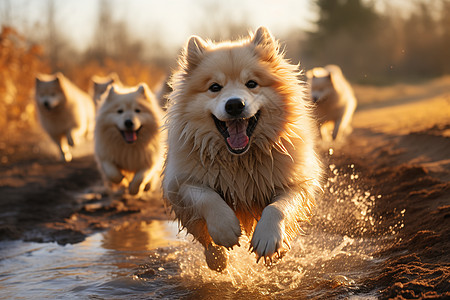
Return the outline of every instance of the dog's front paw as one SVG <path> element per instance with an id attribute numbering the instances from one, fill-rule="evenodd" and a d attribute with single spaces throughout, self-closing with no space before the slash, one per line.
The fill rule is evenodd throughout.
<path id="1" fill-rule="evenodd" d="M 132 195 L 138 195 L 139 191 L 140 193 L 141 187 L 140 183 L 135 182 L 131 182 L 129 185 L 129 194 Z"/>
<path id="2" fill-rule="evenodd" d="M 257 224 L 251 240 L 250 251 L 255 252 L 257 257 L 257 263 L 263 256 L 266 263 L 268 259 L 271 262 L 276 253 L 280 258 L 286 250 L 286 246 L 290 248 L 289 242 L 286 237 L 283 219 L 279 212 L 274 209 L 267 209 L 266 207 L 261 218 Z"/>
<path id="3" fill-rule="evenodd" d="M 223 246 L 227 248 L 231 248 L 235 245 L 239 245 L 238 241 L 241 234 L 241 230 L 239 221 L 231 208 L 230 208 L 226 204 L 220 209 L 216 209 L 214 213 L 210 213 L 206 219 L 207 228 L 209 233 L 215 244 Z"/>
<path id="4" fill-rule="evenodd" d="M 71 153 L 67 151 L 67 152 L 62 153 L 61 156 L 61 160 L 65 162 L 71 162 L 72 160 L 72 155 Z"/>
<path id="5" fill-rule="evenodd" d="M 103 171 L 106 177 L 111 183 L 118 184 L 122 181 L 124 177 L 123 175 L 117 167 L 112 163 L 108 161 L 102 161 L 101 164 Z"/>

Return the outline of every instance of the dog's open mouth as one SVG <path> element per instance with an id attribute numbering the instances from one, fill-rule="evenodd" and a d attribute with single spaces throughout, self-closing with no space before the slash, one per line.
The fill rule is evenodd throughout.
<path id="1" fill-rule="evenodd" d="M 245 152 L 248 148 L 250 139 L 257 124 L 260 114 L 259 110 L 255 115 L 249 118 L 243 119 L 235 119 L 224 121 L 218 120 L 213 114 L 212 116 L 218 130 L 224 138 L 229 149 L 232 153 L 237 154 L 241 154 Z"/>
<path id="2" fill-rule="evenodd" d="M 137 130 L 120 130 L 121 133 L 126 143 L 127 142 L 128 144 L 132 144 L 136 142 L 138 138 L 138 134 L 140 130 L 142 127 Z"/>

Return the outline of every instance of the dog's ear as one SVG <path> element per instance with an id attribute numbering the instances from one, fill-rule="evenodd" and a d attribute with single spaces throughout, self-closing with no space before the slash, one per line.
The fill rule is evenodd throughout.
<path id="1" fill-rule="evenodd" d="M 312 69 L 310 71 L 309 69 L 306 73 L 306 77 L 309 79 L 311 79 L 315 78 L 315 75 Z"/>
<path id="2" fill-rule="evenodd" d="M 105 101 L 108 101 L 115 93 L 116 95 L 114 86 L 115 85 L 111 84 L 108 89 L 106 95 L 107 95 L 105 99 Z"/>
<path id="3" fill-rule="evenodd" d="M 61 72 L 57 72 L 54 74 L 54 78 L 53 83 L 54 81 L 56 85 L 61 91 L 65 91 L 65 90 L 67 87 L 67 80 Z"/>
<path id="4" fill-rule="evenodd" d="M 62 73 L 60 72 L 56 72 L 54 76 L 55 76 L 55 81 L 60 82 L 63 77 L 64 77 Z"/>
<path id="5" fill-rule="evenodd" d="M 154 95 L 152 91 L 148 85 L 145 83 L 143 82 L 139 84 L 137 91 L 139 93 L 144 97 L 144 99 L 150 102 L 154 99 Z"/>
<path id="6" fill-rule="evenodd" d="M 146 83 L 140 83 L 138 87 L 137 92 L 145 96 L 146 96 L 146 91 L 149 89 Z"/>
<path id="7" fill-rule="evenodd" d="M 270 45 L 275 43 L 275 41 L 270 32 L 266 27 L 260 26 L 254 34 L 252 38 L 252 43 L 258 46 L 259 45 L 263 46 Z"/>
<path id="8" fill-rule="evenodd" d="M 186 48 L 186 55 L 187 67 L 190 68 L 197 66 L 200 62 L 203 55 L 207 47 L 206 42 L 201 38 L 197 36 L 191 36 L 191 37 L 188 42 L 188 44 Z"/>
<path id="9" fill-rule="evenodd" d="M 110 83 L 117 82 L 119 82 L 119 77 L 117 73 L 115 72 L 113 72 L 108 75 L 108 76 L 110 79 Z"/>
<path id="10" fill-rule="evenodd" d="M 259 27 L 252 37 L 251 39 L 251 43 L 256 46 L 260 54 L 264 60 L 271 61 L 278 56 L 279 52 L 279 44 L 274 38 L 268 29 L 264 27 Z"/>

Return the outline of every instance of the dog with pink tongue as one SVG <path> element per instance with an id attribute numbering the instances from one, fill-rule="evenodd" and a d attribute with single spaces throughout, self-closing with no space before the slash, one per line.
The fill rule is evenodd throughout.
<path id="1" fill-rule="evenodd" d="M 162 136 L 160 129 L 163 114 L 155 97 L 146 84 L 143 83 L 136 87 L 123 88 L 113 85 L 109 90 L 106 97 L 98 109 L 94 134 L 95 148 L 95 154 L 99 169 L 107 186 L 114 190 L 116 187 L 127 186 L 129 194 L 141 196 L 144 191 L 160 191 L 160 174 L 163 163 L 163 155 Z"/>
<path id="2" fill-rule="evenodd" d="M 315 194 L 320 188 L 321 165 L 314 151 L 317 133 L 311 109 L 306 100 L 298 68 L 285 60 L 279 44 L 266 28 L 262 27 L 248 37 L 240 40 L 215 43 L 196 36 L 191 37 L 179 60 L 179 70 L 172 75 L 171 84 L 173 91 L 169 96 L 167 115 L 165 126 L 168 134 L 168 149 L 163 175 L 164 197 L 173 210 L 181 226 L 204 246 L 206 262 L 209 268 L 221 272 L 227 268 L 229 249 L 246 241 L 241 239 L 242 235 L 248 236 L 250 250 L 255 253 L 258 261 L 262 258 L 268 264 L 280 257 L 290 248 L 291 243 L 301 231 L 301 225 L 311 217 Z"/>

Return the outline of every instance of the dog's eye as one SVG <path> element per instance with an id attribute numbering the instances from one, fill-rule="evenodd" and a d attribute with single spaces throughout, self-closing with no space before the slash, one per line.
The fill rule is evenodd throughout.
<path id="1" fill-rule="evenodd" d="M 117 110 L 118 115 L 119 114 L 122 114 L 124 112 L 123 109 L 121 109 Z"/>
<path id="2" fill-rule="evenodd" d="M 257 87 L 258 85 L 258 83 L 253 80 L 250 80 L 245 84 L 247 88 L 252 89 Z"/>
<path id="3" fill-rule="evenodd" d="M 222 88 L 222 86 L 216 83 L 214 83 L 209 87 L 209 91 L 214 92 L 214 93 L 219 92 Z"/>
<path id="4" fill-rule="evenodd" d="M 140 113 L 142 111 L 139 109 L 135 109 L 136 114 L 137 113 Z"/>

